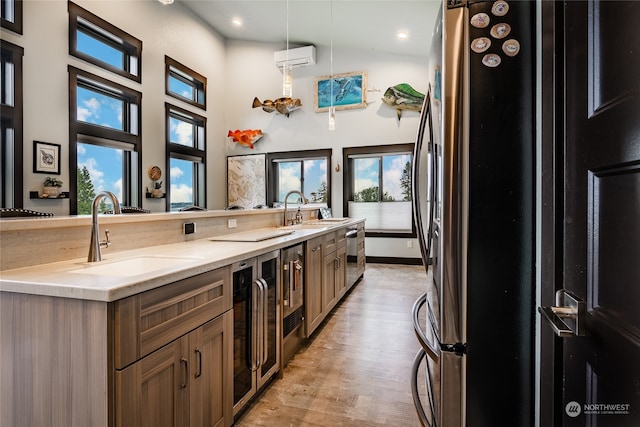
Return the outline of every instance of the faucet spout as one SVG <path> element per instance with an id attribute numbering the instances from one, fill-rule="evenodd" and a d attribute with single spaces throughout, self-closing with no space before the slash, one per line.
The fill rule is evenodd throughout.
<path id="1" fill-rule="evenodd" d="M 105 197 L 109 198 L 113 205 L 113 210 L 114 214 L 120 214 L 121 211 L 118 199 L 112 192 L 104 191 L 98 194 L 94 199 L 92 205 L 92 225 L 91 238 L 88 257 L 88 262 L 96 262 L 101 261 L 101 247 L 106 247 L 110 246 L 109 233 L 106 229 L 106 240 L 101 242 L 99 236 L 98 213 L 99 202 Z"/>
<path id="2" fill-rule="evenodd" d="M 290 195 L 295 193 L 299 195 L 303 203 L 303 204 L 307 204 L 308 202 L 303 193 L 297 190 L 293 190 L 289 192 L 288 192 L 284 199 L 284 208 L 283 225 L 285 226 L 289 225 L 288 222 L 287 216 L 288 206 L 288 199 Z M 291 219 L 291 224 L 297 223 L 292 220 Z M 298 221 L 297 218 L 296 221 Z"/>

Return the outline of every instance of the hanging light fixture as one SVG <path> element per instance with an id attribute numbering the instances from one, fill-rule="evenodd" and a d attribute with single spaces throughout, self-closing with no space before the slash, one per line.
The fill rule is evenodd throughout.
<path id="1" fill-rule="evenodd" d="M 292 68 L 289 62 L 289 0 L 287 0 L 286 3 L 286 56 L 285 63 L 283 69 L 283 97 L 292 97 Z"/>
<path id="2" fill-rule="evenodd" d="M 333 103 L 334 98 L 333 93 L 333 0 L 331 0 L 330 5 L 330 76 L 329 80 L 330 92 L 330 99 L 329 116 L 328 129 L 331 131 L 335 130 L 335 109 Z"/>

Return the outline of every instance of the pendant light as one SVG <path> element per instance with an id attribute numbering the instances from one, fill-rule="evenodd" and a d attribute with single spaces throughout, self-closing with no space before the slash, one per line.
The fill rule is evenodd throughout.
<path id="1" fill-rule="evenodd" d="M 333 103 L 334 96 L 333 95 L 333 0 L 331 0 L 330 5 L 330 76 L 329 80 L 330 92 L 330 98 L 329 117 L 328 128 L 331 132 L 335 130 L 335 109 Z"/>
<path id="2" fill-rule="evenodd" d="M 289 62 L 289 0 L 287 0 L 286 3 L 286 56 L 285 63 L 283 69 L 283 97 L 292 97 L 292 68 Z"/>

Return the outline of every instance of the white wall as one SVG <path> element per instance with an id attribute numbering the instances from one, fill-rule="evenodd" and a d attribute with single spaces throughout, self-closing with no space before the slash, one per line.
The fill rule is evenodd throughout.
<path id="1" fill-rule="evenodd" d="M 303 106 L 288 118 L 251 108 L 253 98 L 274 99 L 281 96 L 282 75 L 273 62 L 273 52 L 285 49 L 284 45 L 224 40 L 196 16 L 177 2 L 168 7 L 155 1 L 77 0 L 77 4 L 143 41 L 142 84 L 106 72 L 68 54 L 68 13 L 66 0 L 29 0 L 24 3 L 24 36 L 2 30 L 2 39 L 24 47 L 24 166 L 25 207 L 66 216 L 69 212 L 68 200 L 29 200 L 27 192 L 39 190 L 46 175 L 32 173 L 32 140 L 61 144 L 63 191 L 69 189 L 68 65 L 80 68 L 142 92 L 142 149 L 143 189 L 148 183 L 144 173 L 150 165 L 160 165 L 165 173 L 164 102 L 170 102 L 208 118 L 207 199 L 209 209 L 222 209 L 226 204 L 226 155 L 329 148 L 333 149 L 332 180 L 332 206 L 335 216 L 342 216 L 343 147 L 413 142 L 418 124 L 418 112 L 405 112 L 399 123 L 395 111 L 382 103 L 380 99 L 387 87 L 404 82 L 411 84 L 418 91 L 425 92 L 428 72 L 426 59 L 363 51 L 349 51 L 334 45 L 333 73 L 366 71 L 368 79 L 367 108 L 336 112 L 336 131 L 329 132 L 327 113 L 315 113 L 313 106 L 314 78 L 330 74 L 329 48 L 317 45 L 317 65 L 294 70 L 294 97 L 300 98 Z M 166 96 L 164 92 L 164 54 L 207 76 L 207 113 Z M 367 239 L 367 256 L 420 257 L 415 240 L 410 250 L 405 239 L 380 239 Z M 226 136 L 229 129 L 263 129 L 266 135 L 252 150 L 239 146 Z M 164 211 L 164 200 L 143 199 L 143 207 L 156 212 Z M 340 172 L 335 171 L 336 164 L 340 164 Z"/>
<path id="2" fill-rule="evenodd" d="M 317 52 L 316 65 L 293 69 L 293 96 L 301 99 L 302 108 L 293 112 L 289 118 L 273 113 L 267 113 L 258 108 L 252 109 L 252 101 L 256 96 L 262 101 L 266 99 L 275 99 L 282 96 L 282 74 L 273 63 L 273 52 L 285 49 L 284 45 L 239 41 L 227 41 L 227 95 L 226 99 L 230 101 L 224 110 L 224 120 L 229 130 L 260 129 L 266 134 L 252 150 L 235 143 L 229 137 L 225 143 L 226 155 L 252 154 L 296 150 L 333 149 L 331 174 L 332 210 L 335 216 L 343 216 L 343 167 L 342 148 L 346 147 L 408 143 L 415 141 L 419 118 L 419 112 L 405 111 L 399 122 L 395 111 L 380 100 L 384 92 L 389 86 L 407 82 L 422 93 L 426 93 L 428 78 L 427 58 L 408 57 L 375 52 L 344 50 L 334 45 L 333 56 L 333 74 L 366 71 L 368 80 L 367 107 L 363 109 L 336 111 L 336 131 L 328 131 L 328 113 L 315 113 L 314 108 L 314 85 L 316 77 L 329 75 L 331 70 L 329 47 L 316 45 Z M 367 238 L 367 256 L 384 256 L 418 258 L 420 254 L 416 239 Z M 407 240 L 411 240 L 413 247 L 407 248 Z M 340 172 L 334 169 L 340 163 Z"/>
<path id="3" fill-rule="evenodd" d="M 24 2 L 24 35 L 20 36 L 3 30 L 1 38 L 24 48 L 24 168 L 25 208 L 52 212 L 56 215 L 67 215 L 69 211 L 69 200 L 28 200 L 28 192 L 39 190 L 46 175 L 32 173 L 33 140 L 62 144 L 61 167 L 64 192 L 69 189 L 68 65 L 83 69 L 143 93 L 142 102 L 142 148 L 143 188 L 151 182 L 146 177 L 147 167 L 160 164 L 165 175 L 165 147 L 164 102 L 168 101 L 208 118 L 208 133 L 212 135 L 207 162 L 215 183 L 225 179 L 224 171 L 226 164 L 220 146 L 222 139 L 214 140 L 224 127 L 220 107 L 215 101 L 224 97 L 225 68 L 224 64 L 225 48 L 223 39 L 178 2 L 169 8 L 156 1 L 78 0 L 75 3 L 137 38 L 143 41 L 142 60 L 142 80 L 141 84 L 108 72 L 69 55 L 68 50 L 68 8 L 66 0 L 30 0 Z M 206 76 L 208 80 L 207 95 L 209 103 L 206 113 L 165 95 L 164 78 L 164 58 L 165 54 Z M 213 185 L 208 194 L 209 205 L 224 206 L 225 195 Z M 164 200 L 143 199 L 143 207 L 159 212 L 164 210 Z"/>

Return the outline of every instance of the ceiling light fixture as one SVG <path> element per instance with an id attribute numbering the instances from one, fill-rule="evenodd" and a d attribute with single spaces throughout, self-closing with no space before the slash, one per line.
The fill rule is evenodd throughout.
<path id="1" fill-rule="evenodd" d="M 409 34 L 407 32 L 403 31 L 399 31 L 397 34 L 397 38 L 402 40 L 407 39 L 409 38 Z"/>
<path id="2" fill-rule="evenodd" d="M 330 99 L 329 116 L 328 129 L 331 131 L 335 130 L 335 109 L 333 103 L 333 0 L 331 0 L 330 5 L 330 69 L 330 76 L 329 80 L 330 94 Z"/>
<path id="3" fill-rule="evenodd" d="M 161 3 L 165 5 L 169 5 L 175 2 L 173 1 L 175 0 L 157 0 Z"/>
<path id="4" fill-rule="evenodd" d="M 234 26 L 239 27 L 241 27 L 243 24 L 241 19 L 239 18 L 233 18 L 231 22 Z"/>
<path id="5" fill-rule="evenodd" d="M 289 0 L 287 0 L 286 3 L 286 56 L 285 63 L 283 69 L 283 97 L 292 97 L 292 68 L 289 62 Z"/>

